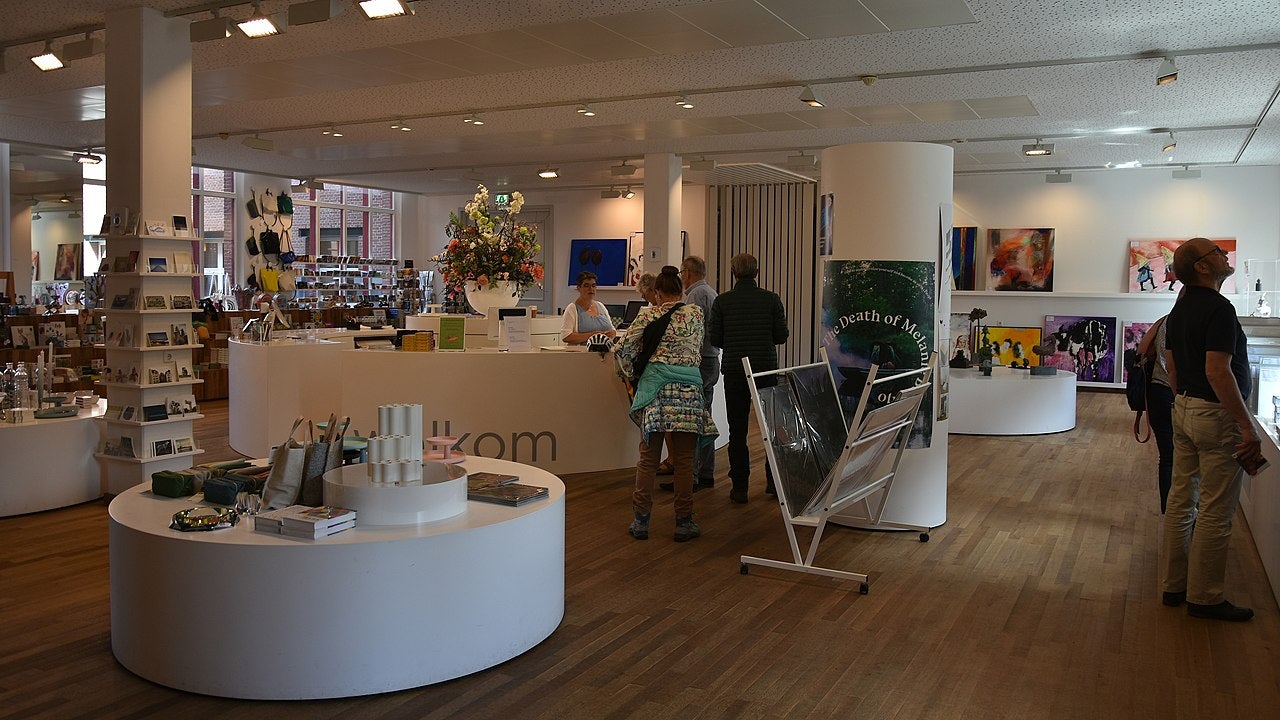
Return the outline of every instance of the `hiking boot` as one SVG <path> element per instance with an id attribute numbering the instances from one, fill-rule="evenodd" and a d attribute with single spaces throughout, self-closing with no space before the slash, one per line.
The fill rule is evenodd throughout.
<path id="1" fill-rule="evenodd" d="M 676 521 L 674 540 L 677 542 L 684 542 L 699 537 L 701 533 L 699 527 L 694 521 L 692 515 L 677 518 Z"/>
<path id="2" fill-rule="evenodd" d="M 748 501 L 748 492 L 746 488 L 741 488 L 735 487 L 731 489 L 729 496 L 732 502 L 740 504 L 746 504 Z"/>
<path id="3" fill-rule="evenodd" d="M 649 535 L 648 529 L 649 525 L 650 515 L 642 515 L 638 513 L 634 513 L 634 518 L 628 529 L 628 533 L 635 539 L 640 540 L 644 540 L 648 539 Z"/>

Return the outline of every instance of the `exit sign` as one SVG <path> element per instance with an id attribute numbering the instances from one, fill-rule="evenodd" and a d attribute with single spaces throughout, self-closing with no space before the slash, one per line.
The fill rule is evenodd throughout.
<path id="1" fill-rule="evenodd" d="M 505 206 L 510 204 L 511 199 L 510 194 L 506 193 L 499 193 L 495 195 L 495 201 L 496 205 L 501 206 Z"/>

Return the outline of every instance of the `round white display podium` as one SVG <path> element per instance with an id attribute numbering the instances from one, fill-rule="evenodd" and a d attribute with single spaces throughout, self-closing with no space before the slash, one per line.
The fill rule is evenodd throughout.
<path id="1" fill-rule="evenodd" d="M 6 458 L 4 477 L 0 485 L 0 518 L 70 506 L 99 498 L 102 494 L 101 472 L 94 454 L 100 435 L 98 425 L 91 420 L 104 416 L 107 402 L 102 398 L 93 409 L 80 409 L 78 414 L 68 418 L 40 419 L 18 424 L 0 423 L 0 458 Z"/>
<path id="2" fill-rule="evenodd" d="M 1076 377 L 1074 373 L 1060 371 L 1050 376 L 1035 376 L 1024 370 L 996 367 L 990 376 L 983 376 L 978 369 L 952 369 L 950 375 L 950 434 L 1012 435 L 1031 435 L 1056 433 L 1073 429 L 1076 424 Z"/>
<path id="3" fill-rule="evenodd" d="M 173 513 L 198 503 L 155 496 L 142 484 L 118 496 L 109 507 L 112 648 L 117 660 L 138 676 L 172 688 L 215 696 L 248 699 L 314 699 L 356 696 L 400 690 L 449 680 L 499 664 L 534 647 L 556 630 L 564 614 L 564 484 L 554 475 L 530 466 L 486 458 L 468 458 L 467 471 L 518 474 L 522 483 L 549 487 L 549 498 L 516 508 L 470 501 L 461 515 L 422 525 L 360 527 L 316 541 L 253 532 L 251 517 L 228 530 L 186 533 L 167 528 Z M 359 464 L 333 472 L 366 472 Z"/>

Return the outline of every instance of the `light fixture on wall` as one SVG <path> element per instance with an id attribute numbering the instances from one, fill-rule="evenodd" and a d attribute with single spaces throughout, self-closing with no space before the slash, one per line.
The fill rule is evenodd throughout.
<path id="1" fill-rule="evenodd" d="M 619 165 L 615 166 L 611 166 L 610 171 L 612 176 L 633 176 L 637 171 L 639 167 L 628 165 L 626 159 Z"/>
<path id="2" fill-rule="evenodd" d="M 47 72 L 63 68 L 64 64 L 54 52 L 52 48 L 52 41 L 46 41 L 42 54 L 31 57 L 31 62 L 37 66 L 42 71 Z"/>
<path id="3" fill-rule="evenodd" d="M 809 85 L 804 85 L 798 99 L 803 103 L 812 107 L 825 107 L 825 104 L 817 97 L 812 89 Z"/>
<path id="4" fill-rule="evenodd" d="M 361 10 L 368 19 L 377 19 L 414 15 L 414 2 L 407 2 L 403 0 L 360 0 L 359 5 Z"/>
<path id="5" fill-rule="evenodd" d="M 1162 152 L 1168 153 L 1173 151 L 1177 148 L 1177 144 L 1176 139 L 1172 131 L 1169 134 L 1170 141 L 1162 147 Z"/>
<path id="6" fill-rule="evenodd" d="M 262 13 L 259 0 L 253 0 L 253 15 L 248 19 L 237 24 L 241 32 L 250 38 L 261 38 L 283 33 L 287 28 L 287 20 L 285 12 L 269 15 Z"/>
<path id="7" fill-rule="evenodd" d="M 1156 81 L 1158 85 L 1167 85 L 1177 81 L 1178 77 L 1178 70 L 1175 64 L 1172 56 L 1168 56 L 1163 61 L 1158 71 Z"/>
<path id="8" fill-rule="evenodd" d="M 600 195 L 601 199 L 614 199 L 622 197 L 622 192 L 612 187 L 606 190 L 601 190 Z"/>
<path id="9" fill-rule="evenodd" d="M 261 138 L 256 132 L 253 136 L 245 137 L 242 141 L 243 145 L 252 149 L 269 152 L 274 151 L 274 145 L 273 140 Z"/>
<path id="10" fill-rule="evenodd" d="M 91 148 L 87 148 L 84 152 L 73 153 L 72 158 L 78 163 L 84 165 L 94 165 L 99 164 L 103 161 L 103 157 L 93 153 Z"/>
<path id="11" fill-rule="evenodd" d="M 344 8 L 343 4 L 338 0 L 308 0 L 304 2 L 297 2 L 289 5 L 287 13 L 289 25 L 300 25 L 327 21 L 340 14 Z"/>
<path id="12" fill-rule="evenodd" d="M 189 38 L 191 42 L 202 42 L 225 39 L 230 37 L 232 33 L 233 22 L 231 18 L 220 16 L 217 8 L 211 10 L 213 17 L 209 19 L 192 22 L 189 27 Z"/>
<path id="13" fill-rule="evenodd" d="M 86 32 L 84 40 L 66 43 L 62 49 L 62 58 L 67 61 L 73 61 L 85 59 L 103 53 L 105 49 L 105 42 L 101 39 L 93 37 L 92 32 Z"/>
<path id="14" fill-rule="evenodd" d="M 1063 173 L 1059 170 L 1056 170 L 1052 173 L 1045 176 L 1045 182 L 1053 184 L 1058 183 L 1070 183 L 1072 180 L 1072 175 L 1069 173 Z"/>
<path id="15" fill-rule="evenodd" d="M 1198 179 L 1201 177 L 1201 173 L 1200 169 L 1191 169 L 1185 164 L 1181 170 L 1172 170 L 1172 179 Z"/>
<path id="16" fill-rule="evenodd" d="M 586 117 L 594 117 L 596 113 L 589 104 L 582 104 L 577 107 L 576 112 Z"/>
<path id="17" fill-rule="evenodd" d="M 633 199 L 636 195 L 629 185 L 622 194 L 622 199 Z"/>
<path id="18" fill-rule="evenodd" d="M 553 179 L 559 177 L 558 168 L 548 166 L 541 169 L 538 172 L 539 177 L 545 179 Z"/>
<path id="19" fill-rule="evenodd" d="M 469 117 L 464 118 L 463 122 L 469 124 L 477 126 L 481 126 L 485 124 L 485 122 L 477 113 L 472 113 Z"/>
<path id="20" fill-rule="evenodd" d="M 682 96 L 675 101 L 676 105 L 684 109 L 692 109 L 696 106 L 691 102 L 687 96 Z"/>
<path id="21" fill-rule="evenodd" d="M 1032 157 L 1043 157 L 1052 155 L 1054 152 L 1054 144 L 1050 143 L 1041 143 L 1038 138 L 1035 143 L 1022 145 L 1022 152 L 1025 156 Z"/>

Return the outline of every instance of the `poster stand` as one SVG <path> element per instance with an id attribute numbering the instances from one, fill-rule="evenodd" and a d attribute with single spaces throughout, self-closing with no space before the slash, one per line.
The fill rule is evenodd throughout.
<path id="1" fill-rule="evenodd" d="M 880 365 L 872 365 L 851 423 L 846 423 L 838 400 L 836 384 L 824 352 L 821 362 L 753 374 L 748 357 L 742 359 L 769 461 L 779 491 L 778 498 L 793 558 L 790 562 L 744 555 L 740 559 L 740 573 L 747 574 L 749 564 L 857 581 L 862 595 L 869 592 L 868 575 L 814 566 L 814 557 L 830 517 L 862 502 L 871 529 L 907 529 L 920 531 L 920 542 L 927 542 L 929 528 L 887 522 L 882 519 L 911 429 L 931 383 L 938 356 L 934 352 L 922 369 L 879 376 Z M 892 395 L 890 402 L 868 410 L 868 401 L 874 394 L 887 391 L 886 384 L 900 387 L 906 382 L 914 383 Z M 810 527 L 814 531 L 807 550 L 803 552 L 795 528 Z"/>

